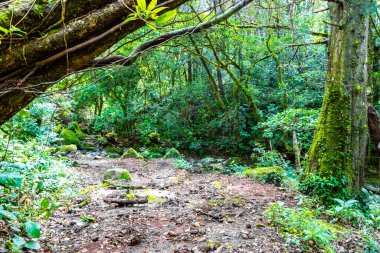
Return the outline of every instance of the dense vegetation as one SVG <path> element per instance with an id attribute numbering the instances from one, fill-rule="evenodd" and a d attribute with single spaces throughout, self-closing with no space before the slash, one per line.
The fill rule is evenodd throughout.
<path id="1" fill-rule="evenodd" d="M 374 1 L 301 1 L 276 0 L 239 2 L 190 1 L 173 12 L 174 3 L 163 14 L 155 1 L 138 0 L 133 6 L 137 13 L 128 14 L 125 22 L 137 23 L 143 28 L 125 36 L 95 59 L 95 62 L 115 56 L 107 65 L 94 63 L 92 68 L 82 71 L 84 62 L 72 68 L 77 72 L 62 79 L 22 110 L 21 101 L 17 115 L 0 126 L 0 251 L 21 252 L 25 249 L 39 250 L 40 220 L 47 219 L 59 208 L 70 208 L 69 199 L 77 194 L 68 168 L 73 164 L 66 156 L 75 153 L 114 158 L 135 157 L 146 159 L 163 158 L 175 158 L 177 167 L 193 173 L 215 173 L 234 174 L 281 187 L 300 200 L 296 206 L 287 207 L 281 202 L 271 204 L 264 214 L 269 223 L 277 228 L 291 245 L 300 246 L 306 252 L 336 252 L 339 242 L 352 238 L 357 242 L 357 252 L 379 252 L 380 205 L 379 189 L 380 183 L 378 135 L 379 121 L 367 122 L 367 103 L 375 112 L 380 110 L 380 43 L 378 2 Z M 340 4 L 353 8 L 357 4 L 363 7 L 369 25 L 365 55 L 368 80 L 352 75 L 358 50 L 351 55 L 345 50 L 347 65 L 335 67 L 342 62 L 334 53 L 343 46 L 336 46 L 335 40 L 343 40 L 335 20 Z M 12 45 L 12 38 L 22 41 L 27 34 L 34 35 L 28 24 L 5 26 L 6 12 L 23 3 L 15 0 L 14 5 L 0 0 L 0 41 Z M 150 43 L 160 36 L 170 35 L 174 31 L 203 25 L 235 8 L 239 3 L 246 8 L 233 10 L 233 15 L 223 18 L 200 30 L 194 28 L 163 43 Z M 18 89 L 8 91 L 0 84 L 0 107 L 11 107 L 7 96 L 20 96 L 20 101 L 31 100 L 37 95 L 17 95 Z M 36 1 L 30 15 L 45 16 L 45 7 L 50 8 L 54 1 Z M 57 23 L 52 27 L 45 27 L 46 36 L 50 36 L 61 24 Z M 31 80 L 51 82 L 50 76 L 40 80 L 31 72 Z M 346 93 L 347 86 L 334 85 L 334 77 L 339 79 L 336 83 L 349 86 L 353 89 Z M 63 62 L 63 69 L 71 67 L 68 57 Z M 361 99 L 365 100 L 364 114 L 360 111 Z M 362 41 L 356 40 L 351 43 L 362 48 Z M 355 159 L 363 156 L 365 167 Z M 49 65 L 45 73 L 56 71 Z M 342 75 L 349 71 L 348 77 L 336 74 L 334 68 Z M 357 132 L 366 136 L 366 140 L 360 137 Z M 44 70 L 37 75 L 44 77 Z"/>

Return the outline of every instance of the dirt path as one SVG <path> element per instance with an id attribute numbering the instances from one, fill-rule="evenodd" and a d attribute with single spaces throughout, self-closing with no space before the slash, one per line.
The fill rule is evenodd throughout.
<path id="1" fill-rule="evenodd" d="M 146 162 L 134 159 L 105 159 L 96 160 L 92 157 L 80 156 L 74 159 L 81 165 L 72 169 L 72 173 L 77 175 L 79 183 L 87 194 L 74 201 L 79 203 L 89 197 L 90 201 L 87 205 L 81 206 L 77 204 L 67 210 L 61 210 L 45 223 L 45 252 L 134 252 L 269 252 L 285 252 L 284 248 L 290 248 L 273 228 L 266 225 L 261 213 L 269 203 L 281 200 L 289 203 L 291 201 L 286 193 L 270 185 L 263 185 L 244 178 L 214 174 L 193 174 L 180 170 L 175 169 L 171 160 L 150 160 Z M 101 187 L 103 172 L 110 168 L 125 168 L 130 171 L 132 178 L 132 184 L 142 186 L 146 189 L 133 191 L 137 195 L 148 195 L 150 203 L 131 207 L 116 207 L 103 202 L 103 198 L 117 191 Z M 96 222 L 83 222 L 83 216 L 95 218 Z M 294 248 L 287 252 L 300 252 Z"/>

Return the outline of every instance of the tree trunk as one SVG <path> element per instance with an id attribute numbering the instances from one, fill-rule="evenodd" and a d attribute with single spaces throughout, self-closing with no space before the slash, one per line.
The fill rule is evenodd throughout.
<path id="1" fill-rule="evenodd" d="M 325 93 L 318 125 L 310 151 L 310 160 L 308 172 L 316 173 L 323 178 L 333 177 L 343 183 L 349 193 L 357 193 L 363 184 L 364 178 L 363 174 L 365 167 L 366 147 L 368 140 L 367 111 L 367 99 L 366 90 L 368 83 L 369 32 L 369 16 L 366 9 L 371 0 L 347 0 L 330 2 L 329 6 L 331 18 L 331 34 L 329 46 L 329 61 L 326 80 Z"/>

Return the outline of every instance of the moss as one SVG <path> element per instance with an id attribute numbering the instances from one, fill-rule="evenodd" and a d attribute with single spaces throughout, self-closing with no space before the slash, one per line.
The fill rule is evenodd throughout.
<path id="1" fill-rule="evenodd" d="M 128 170 L 119 168 L 111 168 L 113 169 L 108 169 L 104 174 L 104 180 L 122 180 L 129 181 L 131 177 L 131 176 Z"/>
<path id="2" fill-rule="evenodd" d="M 121 155 L 123 154 L 123 150 L 120 148 L 113 146 L 110 145 L 106 147 L 105 150 L 108 153 L 113 153 Z"/>
<path id="3" fill-rule="evenodd" d="M 321 178 L 334 176 L 337 180 L 341 180 L 340 176 L 345 175 L 348 179 L 353 176 L 351 153 L 349 149 L 349 145 L 351 133 L 350 99 L 350 96 L 343 89 L 343 84 L 336 82 L 327 82 L 326 87 L 326 91 L 318 124 L 310 150 L 309 155 L 309 165 L 303 178 L 307 178 L 309 173 L 317 173 Z"/>
<path id="4" fill-rule="evenodd" d="M 60 135 L 59 136 L 62 140 L 63 138 L 62 143 L 63 143 L 67 145 L 73 144 L 78 145 L 80 141 L 79 139 L 74 132 L 68 129 L 63 129 Z"/>
<path id="5" fill-rule="evenodd" d="M 181 154 L 177 149 L 173 148 L 171 149 L 167 152 L 163 158 L 165 159 L 168 158 L 182 158 L 182 155 Z"/>
<path id="6" fill-rule="evenodd" d="M 72 144 L 70 145 L 64 145 L 57 147 L 57 153 L 62 154 L 60 155 L 65 155 L 69 153 L 73 153 L 77 151 L 78 149 L 76 145 Z"/>
<path id="7" fill-rule="evenodd" d="M 77 122 L 73 121 L 68 124 L 68 128 L 72 131 L 79 137 L 81 138 L 85 136 L 85 135 Z"/>
<path id="8" fill-rule="evenodd" d="M 259 182 L 273 184 L 277 186 L 280 186 L 285 178 L 285 174 L 283 169 L 282 168 L 277 166 L 272 166 L 274 167 L 262 167 L 250 169 L 245 170 L 245 175 L 250 178 L 251 178 Z"/>
<path id="9" fill-rule="evenodd" d="M 122 158 L 133 158 L 144 159 L 144 157 L 135 150 L 133 148 L 129 148 L 121 157 Z"/>
<path id="10" fill-rule="evenodd" d="M 58 135 L 60 133 L 63 127 L 63 125 L 62 124 L 58 124 L 53 130 L 53 132 L 57 133 Z"/>
<path id="11" fill-rule="evenodd" d="M 105 136 L 107 140 L 111 143 L 115 143 L 117 141 L 116 136 L 116 134 L 112 132 L 109 133 L 108 132 Z"/>

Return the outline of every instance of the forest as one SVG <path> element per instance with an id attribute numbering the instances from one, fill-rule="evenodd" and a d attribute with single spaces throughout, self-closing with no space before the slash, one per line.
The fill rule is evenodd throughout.
<path id="1" fill-rule="evenodd" d="M 277 253 L 281 252 L 380 253 L 380 1 L 372 0 L 26 0 L 0 0 L 0 252 L 151 253 L 209 253 L 239 252 Z"/>

